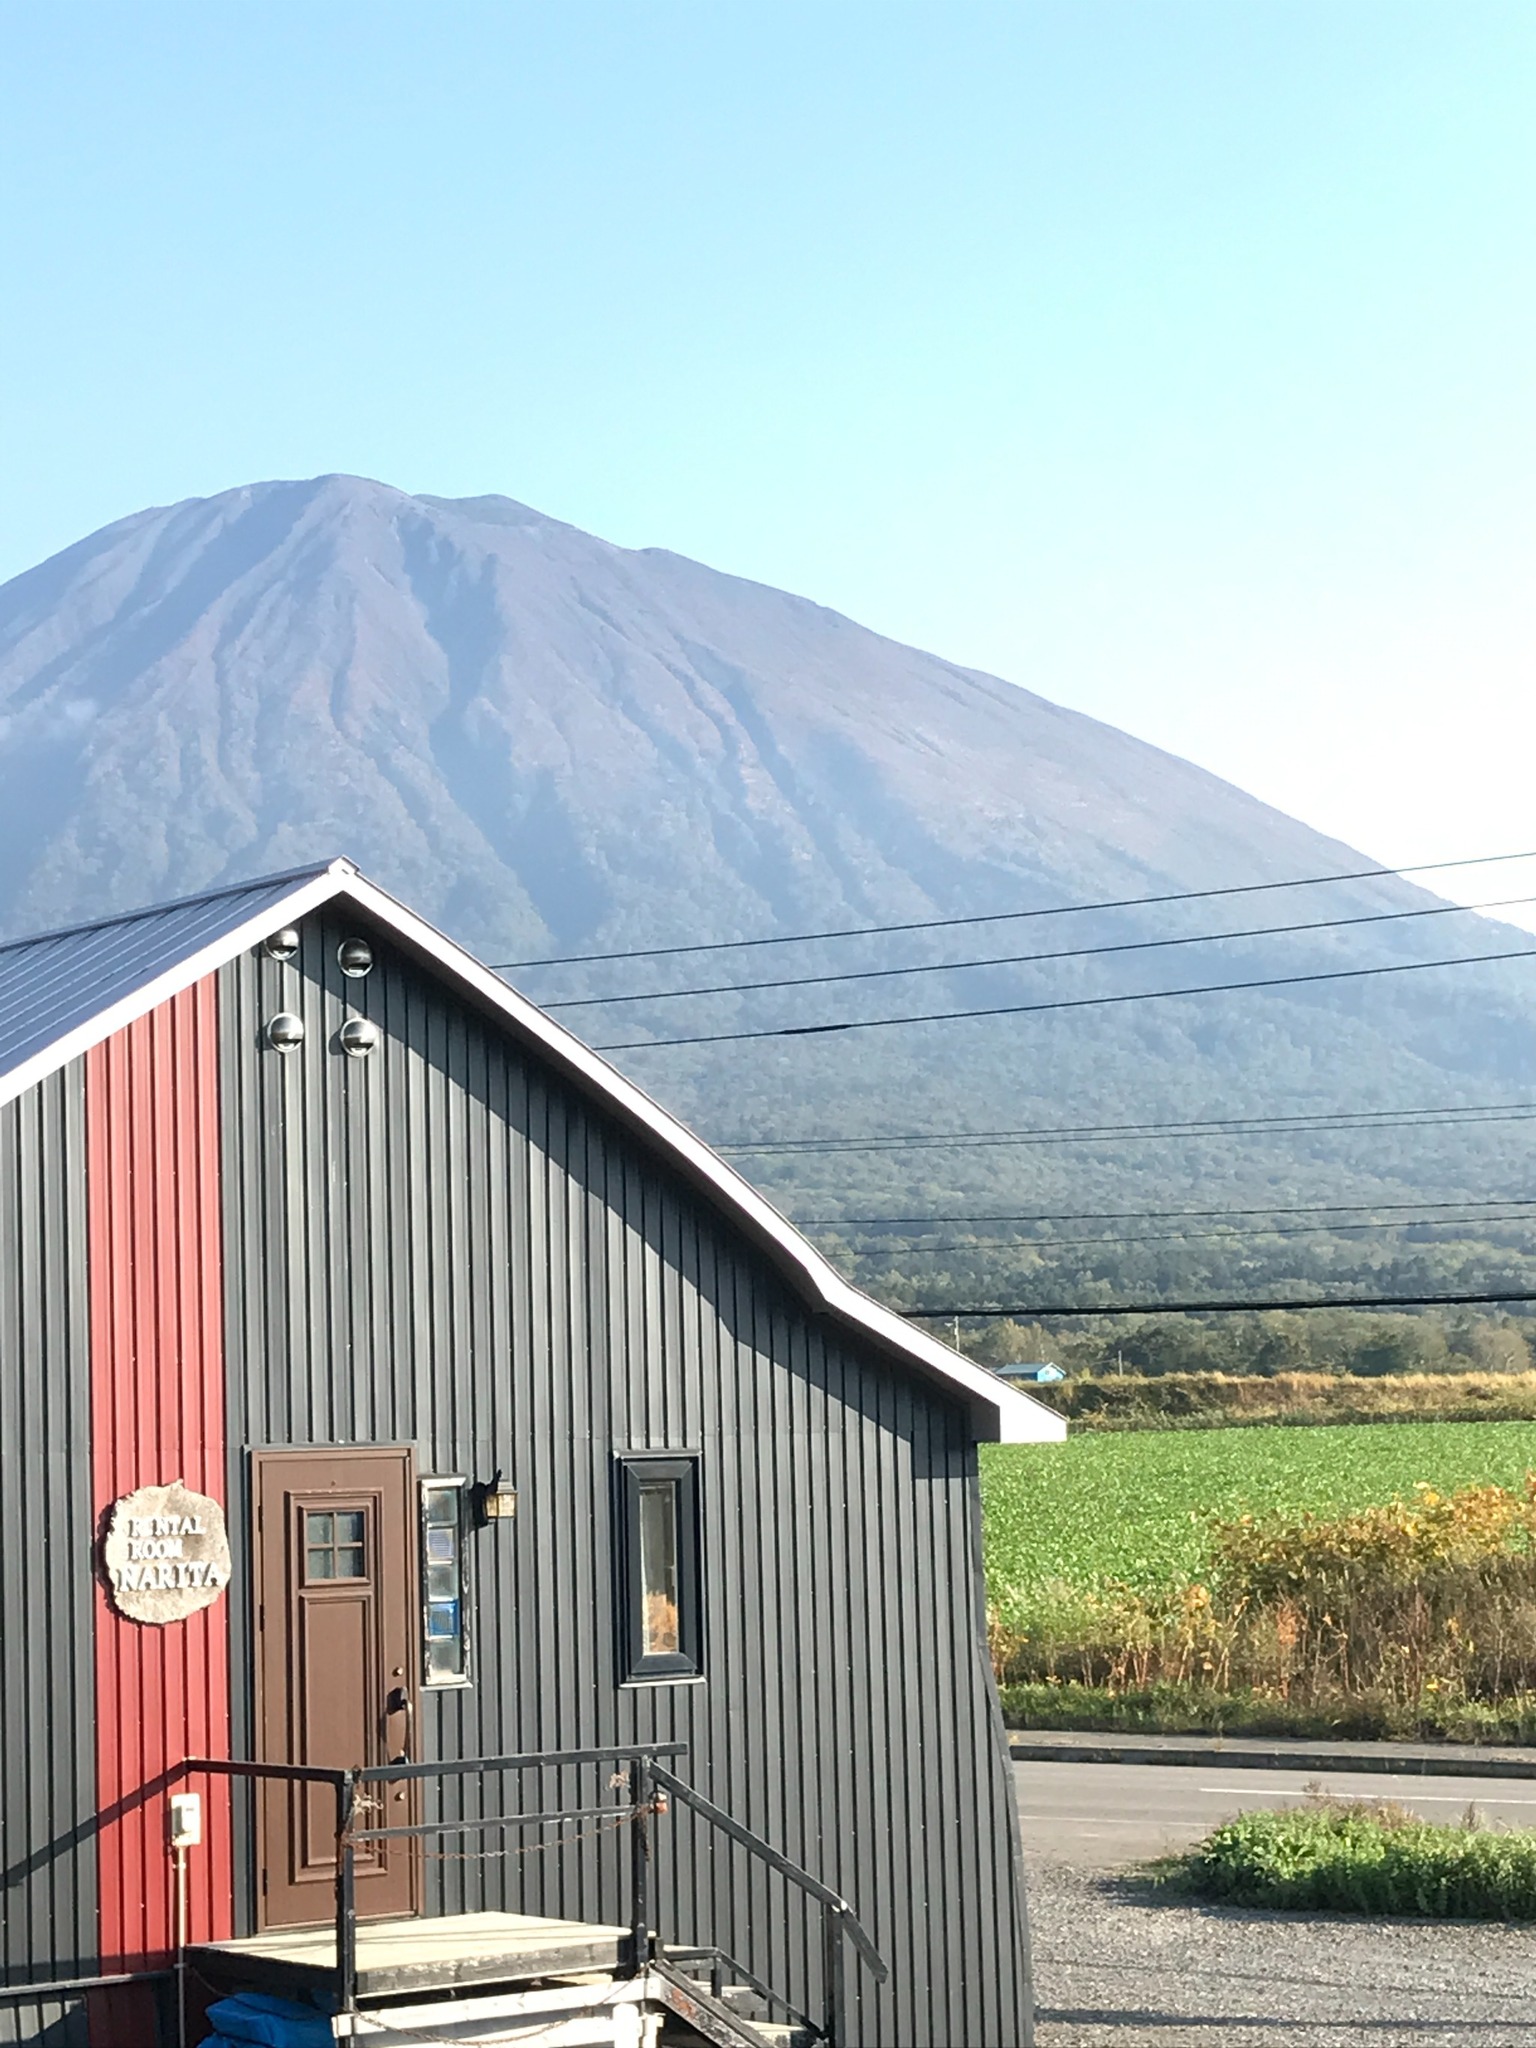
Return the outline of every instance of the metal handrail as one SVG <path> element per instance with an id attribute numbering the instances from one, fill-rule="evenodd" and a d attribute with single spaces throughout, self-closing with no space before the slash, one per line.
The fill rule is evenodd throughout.
<path id="1" fill-rule="evenodd" d="M 623 1811 L 615 1802 L 584 1808 L 562 1808 L 539 1812 L 470 1817 L 406 1825 L 353 1828 L 352 1838 L 355 1843 L 416 1839 L 435 1834 L 462 1834 L 613 1818 Z"/>
<path id="2" fill-rule="evenodd" d="M 888 1982 L 890 1970 L 846 1899 L 663 1766 L 657 1758 L 685 1756 L 688 1745 L 674 1742 L 466 1759 L 436 1763 L 396 1763 L 352 1769 L 266 1763 L 243 1759 L 187 1758 L 174 1775 L 202 1772 L 243 1779 L 328 1785 L 333 1790 L 336 1812 L 335 1922 L 339 2012 L 357 2012 L 356 1844 L 490 1826 L 483 1818 L 364 1830 L 353 1825 L 362 1784 L 623 1762 L 630 1765 L 628 1815 L 632 1825 L 631 1862 L 630 1967 L 637 1977 L 651 1963 L 651 1867 L 650 1818 L 661 1809 L 655 1794 L 668 1793 L 794 1885 L 822 1908 L 827 2014 L 820 2035 L 829 2048 L 842 2048 L 845 2003 L 845 1944 L 852 1944 L 879 1985 Z M 572 1818 L 570 1813 L 500 1816 L 507 1826 Z M 752 1977 L 752 1985 L 794 2013 L 788 2002 Z"/>
<path id="3" fill-rule="evenodd" d="M 49 1999 L 87 1993 L 95 1990 L 147 1983 L 168 1981 L 174 1974 L 169 1968 L 32 1982 L 14 1982 L 0 1986 L 0 2003 L 22 2003 L 32 1999 Z"/>
<path id="4" fill-rule="evenodd" d="M 652 1781 L 695 1809 L 714 1826 L 752 1852 L 798 1886 L 837 1918 L 845 1935 L 857 1949 L 879 1985 L 889 1981 L 889 1968 L 846 1900 L 697 1791 L 663 1767 L 652 1766 Z"/>
<path id="5" fill-rule="evenodd" d="M 687 1753 L 687 1744 L 675 1742 L 640 1745 L 621 1745 L 544 1753 L 527 1753 L 487 1758 L 474 1758 L 455 1761 L 410 1763 L 400 1762 L 363 1767 L 356 1774 L 359 1782 L 389 1782 L 421 1778 L 582 1765 L 611 1761 L 633 1761 L 660 1756 L 679 1756 Z"/>
<path id="6" fill-rule="evenodd" d="M 359 1771 L 352 1769 L 262 1763 L 241 1759 L 188 1758 L 180 1766 L 180 1775 L 202 1772 L 238 1778 L 296 1783 L 326 1783 L 333 1789 L 336 1819 L 335 1934 L 340 2009 L 350 2014 L 356 2011 L 356 1939 L 355 1870 L 351 1833 Z"/>
<path id="7" fill-rule="evenodd" d="M 633 1825 L 631 1937 L 631 1967 L 638 1975 L 649 1961 L 650 1847 L 647 1823 L 651 1810 L 650 1772 L 656 1755 L 674 1757 L 687 1754 L 687 1744 L 675 1742 L 509 1755 L 418 1764 L 398 1763 L 358 1768 L 262 1763 L 244 1759 L 188 1758 L 179 1766 L 176 1777 L 201 1772 L 252 1780 L 326 1784 L 333 1789 L 336 1811 L 335 1927 L 339 2012 L 350 2015 L 357 2011 L 357 1938 L 355 1849 L 358 1842 L 475 1828 L 483 1822 L 423 1823 L 404 1828 L 365 1830 L 354 1827 L 358 1790 L 363 1784 L 621 1762 L 631 1765 L 629 1815 Z M 503 1817 L 510 1826 L 526 1820 L 546 1821 L 571 1814 Z"/>
<path id="8" fill-rule="evenodd" d="M 266 1778 L 304 1782 L 338 1783 L 348 1774 L 339 1768 L 299 1765 L 270 1764 L 243 1759 L 215 1759 L 192 1757 L 183 1760 L 174 1775 L 202 1772 L 254 1779 Z"/>

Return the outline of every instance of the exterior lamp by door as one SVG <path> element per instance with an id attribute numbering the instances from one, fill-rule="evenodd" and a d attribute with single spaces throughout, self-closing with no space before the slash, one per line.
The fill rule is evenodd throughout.
<path id="1" fill-rule="evenodd" d="M 499 1468 L 489 1481 L 477 1482 L 472 1490 L 471 1501 L 474 1526 L 483 1527 L 513 1518 L 516 1510 L 516 1489 L 503 1479 Z"/>

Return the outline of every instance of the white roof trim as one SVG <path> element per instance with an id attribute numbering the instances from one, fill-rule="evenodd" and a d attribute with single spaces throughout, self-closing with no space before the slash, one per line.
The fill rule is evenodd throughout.
<path id="1" fill-rule="evenodd" d="M 630 1122 L 651 1136 L 775 1252 L 813 1305 L 904 1357 L 927 1376 L 946 1382 L 967 1396 L 979 1438 L 1004 1442 L 1058 1442 L 1067 1436 L 1066 1419 L 912 1325 L 850 1284 L 750 1183 L 689 1129 L 598 1054 L 441 932 L 361 876 L 353 863 L 339 858 L 248 918 L 48 1045 L 0 1079 L 0 1102 L 5 1102 L 281 928 L 336 898 L 345 898 L 463 986 Z"/>

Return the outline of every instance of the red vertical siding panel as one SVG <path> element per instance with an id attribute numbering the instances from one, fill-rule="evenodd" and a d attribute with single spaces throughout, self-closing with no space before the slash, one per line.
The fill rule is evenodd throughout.
<path id="1" fill-rule="evenodd" d="M 93 1481 L 97 1514 L 125 1492 L 175 1480 L 225 1501 L 225 1420 L 222 1309 L 216 983 L 211 976 L 87 1054 L 87 1153 L 90 1260 Z M 101 1968 L 108 1972 L 163 1964 L 174 1940 L 173 1867 L 166 1845 L 167 1773 L 189 1754 L 229 1754 L 229 1612 L 223 1600 L 177 1624 L 145 1626 L 121 1619 L 99 1591 L 96 1620 Z M 189 1931 L 193 1939 L 219 1939 L 232 1931 L 232 1849 L 228 1791 L 204 1783 L 204 1842 L 189 1857 Z"/>

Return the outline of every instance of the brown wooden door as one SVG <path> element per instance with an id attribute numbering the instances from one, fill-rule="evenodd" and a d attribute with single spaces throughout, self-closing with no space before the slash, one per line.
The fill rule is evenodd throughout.
<path id="1" fill-rule="evenodd" d="M 340 1767 L 373 1765 L 413 1755 L 420 1613 L 414 1457 L 406 1447 L 254 1453 L 257 1755 L 261 1761 Z M 334 1913 L 335 1809 L 331 1787 L 267 1784 L 258 1799 L 259 1915 L 261 1928 L 321 1923 Z M 355 1857 L 358 1913 L 373 1918 L 420 1910 L 419 1845 L 407 1841 L 360 1845 Z M 408 1781 L 364 1788 L 380 1804 L 359 1814 L 360 1825 L 410 1825 L 419 1819 L 419 1787 Z"/>

